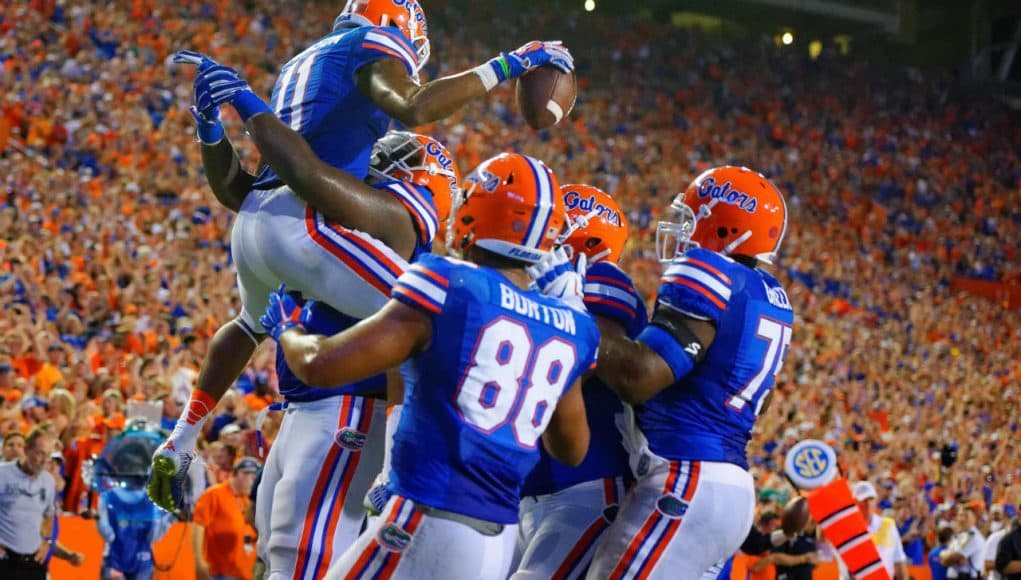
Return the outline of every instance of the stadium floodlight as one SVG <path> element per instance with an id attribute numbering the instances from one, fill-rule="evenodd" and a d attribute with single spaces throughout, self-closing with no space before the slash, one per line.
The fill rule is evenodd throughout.
<path id="1" fill-rule="evenodd" d="M 781 37 L 781 42 L 785 45 L 791 45 L 794 40 L 794 35 L 790 32 L 784 32 Z"/>
<path id="2" fill-rule="evenodd" d="M 595 7 L 595 1 L 593 0 L 585 0 L 584 7 L 584 8 L 587 12 L 591 12 L 594 11 Z"/>

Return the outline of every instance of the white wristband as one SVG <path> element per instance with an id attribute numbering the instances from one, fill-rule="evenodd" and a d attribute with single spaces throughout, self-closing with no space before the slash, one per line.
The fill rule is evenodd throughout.
<path id="1" fill-rule="evenodd" d="M 490 63 L 486 62 L 476 67 L 472 70 L 479 78 L 483 84 L 486 91 L 489 92 L 500 82 Z"/>

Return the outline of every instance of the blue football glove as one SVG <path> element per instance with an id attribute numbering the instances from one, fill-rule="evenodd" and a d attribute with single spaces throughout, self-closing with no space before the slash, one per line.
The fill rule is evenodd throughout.
<path id="1" fill-rule="evenodd" d="M 503 82 L 510 79 L 519 77 L 540 66 L 549 64 L 566 73 L 571 73 L 574 69 L 573 57 L 565 46 L 559 41 L 532 41 L 509 53 L 504 53 L 488 62 L 495 74 L 498 82 Z"/>
<path id="2" fill-rule="evenodd" d="M 301 310 L 293 298 L 286 293 L 285 285 L 281 284 L 277 291 L 269 294 L 269 303 L 265 312 L 259 320 L 273 340 L 278 342 L 282 333 L 293 328 L 304 328 L 299 319 Z"/>
<path id="3" fill-rule="evenodd" d="M 189 51 L 180 51 L 174 55 L 173 63 L 198 65 L 197 73 L 194 82 L 194 92 L 195 106 L 204 117 L 210 117 L 209 111 L 224 104 L 230 104 L 235 108 L 244 122 L 256 114 L 270 111 L 269 107 L 253 92 L 248 84 L 235 69 L 218 63 L 206 56 Z"/>
<path id="4" fill-rule="evenodd" d="M 200 141 L 204 144 L 211 145 L 218 143 L 223 137 L 224 132 L 220 117 L 219 107 L 210 106 L 202 107 L 194 104 L 189 110 L 196 122 L 196 131 Z M 197 71 L 201 73 L 215 66 L 219 66 L 217 62 L 206 56 L 196 52 L 184 50 L 174 54 L 171 61 L 177 64 L 188 64 L 197 66 Z"/>
<path id="5" fill-rule="evenodd" d="M 214 145 L 221 141 L 224 135 L 224 129 L 220 119 L 220 112 L 219 107 L 215 107 L 206 111 L 200 110 L 197 106 L 192 105 L 189 110 L 196 122 L 196 132 L 200 142 L 206 145 Z"/>
<path id="6" fill-rule="evenodd" d="M 558 247 L 537 263 L 525 269 L 532 278 L 542 294 L 560 299 L 575 310 L 586 311 L 584 300 L 584 277 L 587 261 L 585 254 L 578 255 L 577 265 L 572 265 L 571 258 L 568 252 L 562 247 Z"/>
<path id="7" fill-rule="evenodd" d="M 197 71 L 200 72 L 219 64 L 214 60 L 205 55 L 197 52 L 186 50 L 182 50 L 175 53 L 172 58 L 172 62 L 176 64 L 189 64 L 197 66 Z"/>
<path id="8" fill-rule="evenodd" d="M 301 311 L 299 321 L 301 325 L 307 328 L 311 326 L 313 311 L 317 306 L 317 302 L 312 299 L 307 299 Z"/>

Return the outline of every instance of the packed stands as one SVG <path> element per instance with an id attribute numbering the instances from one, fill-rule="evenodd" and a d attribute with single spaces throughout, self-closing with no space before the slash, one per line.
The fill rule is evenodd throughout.
<path id="1" fill-rule="evenodd" d="M 673 196 L 705 168 L 725 163 L 748 165 L 769 175 L 787 195 L 792 222 L 777 269 L 796 305 L 796 334 L 771 407 L 760 419 L 749 453 L 764 501 L 786 498 L 792 491 L 780 473 L 784 450 L 799 439 L 816 436 L 837 446 L 847 476 L 877 482 L 883 504 L 901 523 L 912 521 L 930 546 L 939 520 L 953 504 L 973 504 L 984 514 L 997 505 L 1011 513 L 1021 500 L 1021 457 L 1018 430 L 1021 386 L 1021 317 L 1016 306 L 950 290 L 962 278 L 1021 285 L 1021 138 L 1018 116 L 990 98 L 967 93 L 949 74 L 860 61 L 827 50 L 817 59 L 763 37 L 727 38 L 652 22 L 578 13 L 565 16 L 539 10 L 510 17 L 478 3 L 432 1 L 427 7 L 433 46 L 428 75 L 461 71 L 502 47 L 547 35 L 564 40 L 579 61 L 580 97 L 571 118 L 550 132 L 532 132 L 517 115 L 511 89 L 497 89 L 487 101 L 428 129 L 453 151 L 463 173 L 499 150 L 514 148 L 548 161 L 564 183 L 591 183 L 617 195 L 634 228 L 624 264 L 651 298 L 660 270 L 654 254 L 655 224 Z M 66 511 L 88 508 L 78 466 L 124 425 L 125 406 L 134 401 L 163 401 L 164 426 L 170 427 L 187 397 L 213 331 L 239 311 L 227 245 L 232 215 L 217 205 L 205 185 L 190 115 L 190 72 L 169 64 L 168 56 L 180 47 L 203 51 L 240 69 L 257 91 L 267 94 L 279 64 L 330 27 L 337 5 L 286 1 L 171 3 L 136 0 L 74 3 L 35 1 L 0 5 L 0 175 L 5 189 L 0 198 L 0 432 L 22 431 L 47 420 L 63 443 Z M 209 480 L 213 484 L 235 456 L 256 455 L 253 402 L 275 389 L 273 346 L 266 342 L 210 427 Z M 256 156 L 233 113 L 225 110 L 229 133 L 253 168 Z M 958 462 L 940 470 L 942 447 L 956 447 Z M 262 429 L 271 442 L 278 420 L 272 412 Z"/>

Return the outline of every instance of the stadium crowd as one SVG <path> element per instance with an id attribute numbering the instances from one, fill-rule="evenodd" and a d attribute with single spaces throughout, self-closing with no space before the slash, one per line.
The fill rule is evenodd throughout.
<path id="1" fill-rule="evenodd" d="M 746 165 L 768 174 L 787 195 L 792 221 L 777 270 L 796 307 L 795 337 L 771 407 L 759 421 L 749 455 L 764 504 L 781 503 L 793 492 L 780 473 L 785 449 L 802 438 L 816 437 L 837 446 L 846 476 L 876 482 L 881 507 L 896 519 L 917 563 L 935 542 L 938 521 L 952 522 L 954 508 L 975 508 L 984 531 L 999 518 L 1015 516 L 1021 497 L 1021 452 L 1018 431 L 1021 397 L 1021 318 L 1015 310 L 948 289 L 954 276 L 1021 284 L 1021 140 L 1016 116 L 992 100 L 965 93 L 950 75 L 867 63 L 826 50 L 814 61 L 799 47 L 777 47 L 769 37 L 737 39 L 645 21 L 578 13 L 562 17 L 539 9 L 509 16 L 489 3 L 434 1 L 428 6 L 434 56 L 425 72 L 432 76 L 464 70 L 500 47 L 544 35 L 563 39 L 578 59 L 579 102 L 561 127 L 537 133 L 524 126 L 507 88 L 428 130 L 448 145 L 463 172 L 491 154 L 514 148 L 548 161 L 564 183 L 590 183 L 615 194 L 629 213 L 633 233 L 623 265 L 650 298 L 660 271 L 654 250 L 655 222 L 677 192 L 706 167 L 727 163 Z M 327 29 L 338 8 L 335 3 L 251 2 L 159 3 L 148 0 L 71 3 L 35 0 L 0 5 L 0 83 L 7 97 L 0 107 L 0 378 L 0 432 L 9 436 L 45 423 L 62 444 L 63 509 L 76 513 L 89 507 L 79 467 L 125 426 L 126 406 L 133 401 L 162 402 L 163 426 L 170 429 L 188 395 L 212 332 L 239 310 L 227 245 L 232 214 L 216 205 L 205 184 L 190 115 L 190 74 L 170 64 L 167 56 L 181 47 L 202 51 L 241 69 L 256 90 L 268 95 L 278 66 Z M 275 396 L 273 344 L 267 340 L 210 425 L 205 453 L 210 485 L 228 480 L 235 458 L 259 455 L 254 418 Z M 256 158 L 234 114 L 225 111 L 229 133 L 253 166 Z M 270 412 L 262 430 L 270 444 L 280 418 Z M 959 460 L 941 468 L 945 445 Z"/>

